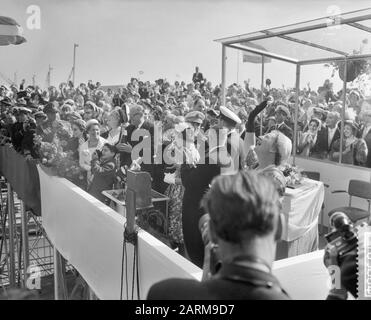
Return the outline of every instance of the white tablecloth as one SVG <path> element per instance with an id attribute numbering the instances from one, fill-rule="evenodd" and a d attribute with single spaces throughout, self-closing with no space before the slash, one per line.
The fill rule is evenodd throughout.
<path id="1" fill-rule="evenodd" d="M 282 242 L 277 244 L 282 252 L 282 248 L 285 247 L 283 257 L 290 257 L 311 252 L 318 249 L 318 219 L 324 199 L 324 187 L 322 182 L 320 182 L 308 179 L 304 179 L 302 186 L 296 189 L 286 189 L 286 194 L 283 201 L 283 212 L 281 215 L 281 220 L 283 223 L 283 228 L 281 240 L 285 241 L 284 246 Z"/>
<path id="2" fill-rule="evenodd" d="M 297 240 L 312 229 L 317 228 L 319 215 L 324 199 L 324 187 L 323 183 L 309 179 L 304 179 L 302 186 L 296 189 L 292 189 L 286 188 L 286 193 L 283 202 L 283 212 L 282 216 L 284 223 L 283 225 L 282 240 L 289 241 Z"/>

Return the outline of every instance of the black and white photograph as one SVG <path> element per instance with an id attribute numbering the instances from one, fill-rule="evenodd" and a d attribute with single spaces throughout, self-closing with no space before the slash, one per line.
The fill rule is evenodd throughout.
<path id="1" fill-rule="evenodd" d="M 0 9 L 0 300 L 5 303 L 10 300 L 124 300 L 131 307 L 124 314 L 142 318 L 191 316 L 197 318 L 210 315 L 233 318 L 244 314 L 248 307 L 239 300 L 371 300 L 371 2 L 364 0 L 259 0 L 1 0 Z"/>

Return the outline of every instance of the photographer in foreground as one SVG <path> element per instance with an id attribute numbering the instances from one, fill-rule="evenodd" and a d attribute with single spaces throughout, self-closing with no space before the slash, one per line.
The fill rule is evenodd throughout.
<path id="1" fill-rule="evenodd" d="M 279 215 L 279 196 L 273 183 L 268 179 L 252 171 L 247 172 L 241 171 L 235 175 L 225 176 L 218 176 L 212 183 L 211 188 L 205 196 L 204 201 L 205 210 L 210 213 L 209 229 L 213 250 L 216 250 L 221 263 L 221 267 L 217 271 L 210 279 L 203 282 L 185 279 L 171 279 L 160 282 L 152 286 L 148 294 L 148 299 L 161 299 L 166 300 L 177 299 L 190 300 L 211 299 L 215 300 L 240 299 L 262 299 L 267 300 L 290 299 L 271 272 L 271 268 L 275 257 L 278 219 Z"/>
<path id="2" fill-rule="evenodd" d="M 348 300 L 348 292 L 355 298 L 357 298 L 357 247 L 358 243 L 357 238 L 357 232 L 353 224 L 347 215 L 342 212 L 336 212 L 331 215 L 330 220 L 331 232 L 326 235 L 325 237 L 328 242 L 327 246 L 325 248 L 324 263 L 328 270 L 332 280 L 332 287 L 327 297 L 327 300 Z"/>

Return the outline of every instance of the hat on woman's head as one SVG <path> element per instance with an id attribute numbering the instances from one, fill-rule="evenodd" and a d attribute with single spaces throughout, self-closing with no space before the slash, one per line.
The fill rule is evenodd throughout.
<path id="1" fill-rule="evenodd" d="M 321 121 L 317 118 L 313 117 L 315 118 L 310 119 L 309 123 L 313 122 L 317 122 L 316 123 L 319 128 L 321 124 Z"/>
<path id="2" fill-rule="evenodd" d="M 118 120 L 119 118 L 119 123 L 121 124 L 125 122 L 126 122 L 126 118 L 127 118 L 123 110 L 119 108 L 117 109 L 116 109 L 112 111 L 111 110 L 111 115 L 115 116 Z"/>
<path id="3" fill-rule="evenodd" d="M 99 125 L 100 127 L 100 124 L 98 120 L 94 119 L 91 119 L 87 121 L 86 124 L 86 129 L 87 131 L 91 129 L 90 128 L 94 125 Z"/>
<path id="4" fill-rule="evenodd" d="M 98 108 L 96 104 L 91 101 L 87 101 L 85 104 L 85 106 L 87 106 L 93 110 L 94 112 L 98 112 L 97 111 Z"/>
<path id="5" fill-rule="evenodd" d="M 355 121 L 351 120 L 345 120 L 344 122 L 344 126 L 347 125 L 351 127 L 353 131 L 354 135 L 356 135 L 357 134 L 359 129 L 360 129 L 358 125 Z M 338 123 L 339 131 L 341 127 L 341 121 L 339 121 Z"/>
<path id="6" fill-rule="evenodd" d="M 286 115 L 287 118 L 290 118 L 291 114 L 289 108 L 284 105 L 280 104 L 281 105 L 278 105 L 275 111 L 275 113 L 280 112 L 285 115 Z"/>
<path id="7" fill-rule="evenodd" d="M 81 115 L 78 112 L 74 111 L 69 113 L 68 112 L 67 119 L 70 121 L 74 121 L 80 119 L 82 119 Z"/>
<path id="8" fill-rule="evenodd" d="M 205 119 L 205 115 L 202 113 L 198 111 L 192 111 L 188 113 L 187 113 L 185 117 L 185 121 L 191 123 L 197 123 L 202 124 Z"/>
<path id="9" fill-rule="evenodd" d="M 65 104 L 68 104 L 72 106 L 76 104 L 75 103 L 72 99 L 67 99 L 65 102 Z"/>
<path id="10" fill-rule="evenodd" d="M 58 113 L 59 110 L 58 109 L 59 105 L 58 102 L 54 101 L 53 102 L 49 102 L 44 108 L 43 111 L 45 114 L 50 113 Z"/>
<path id="11" fill-rule="evenodd" d="M 84 120 L 80 119 L 76 119 L 78 120 L 73 121 L 72 125 L 76 125 L 80 130 L 80 131 L 84 132 L 87 128 L 87 124 Z"/>

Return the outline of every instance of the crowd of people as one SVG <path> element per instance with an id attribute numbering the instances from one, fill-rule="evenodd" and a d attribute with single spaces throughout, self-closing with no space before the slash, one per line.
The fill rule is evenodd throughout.
<path id="1" fill-rule="evenodd" d="M 293 149 L 294 134 L 295 104 L 298 97 L 296 149 L 297 154 L 317 158 L 357 165 L 371 168 L 371 114 L 371 110 L 363 108 L 363 97 L 356 89 L 346 93 L 345 100 L 342 92 L 334 93 L 330 81 L 326 80 L 323 86 L 314 91 L 307 85 L 297 98 L 293 89 L 271 87 L 271 82 L 267 81 L 263 91 L 252 87 L 247 80 L 243 86 L 234 83 L 226 89 L 226 104 L 222 106 L 221 85 L 213 86 L 197 68 L 190 83 L 176 81 L 172 84 L 162 78 L 152 83 L 132 78 L 130 82 L 114 91 L 90 80 L 77 86 L 71 82 L 60 84 L 59 89 L 52 86 L 46 89 L 25 84 L 0 87 L 1 125 L 1 143 L 11 143 L 17 151 L 28 157 L 39 159 L 42 163 L 56 166 L 61 174 L 100 200 L 107 201 L 101 191 L 124 186 L 126 169 L 140 169 L 149 173 L 152 179 L 152 188 L 170 198 L 168 232 L 172 245 L 181 252 L 186 251 L 193 262 L 202 267 L 204 259 L 203 241 L 197 226 L 203 212 L 199 205 L 213 178 L 221 174 L 232 174 L 241 169 L 263 170 L 273 176 L 280 186 L 281 177 L 274 169 L 287 164 Z M 341 115 L 345 112 L 344 130 L 341 134 Z"/>

